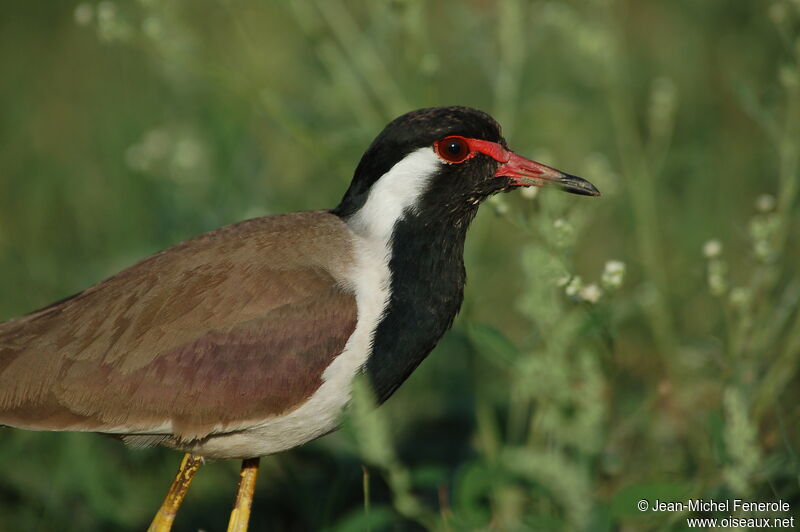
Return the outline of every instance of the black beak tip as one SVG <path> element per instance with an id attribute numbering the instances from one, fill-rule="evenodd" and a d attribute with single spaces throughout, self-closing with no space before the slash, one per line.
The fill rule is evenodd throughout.
<path id="1" fill-rule="evenodd" d="M 577 176 L 569 174 L 564 174 L 564 177 L 559 180 L 562 189 L 568 192 L 579 195 L 590 196 L 600 196 L 601 192 L 589 181 Z"/>

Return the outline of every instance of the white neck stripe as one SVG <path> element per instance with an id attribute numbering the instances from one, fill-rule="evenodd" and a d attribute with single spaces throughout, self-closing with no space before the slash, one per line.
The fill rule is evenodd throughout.
<path id="1" fill-rule="evenodd" d="M 423 147 L 410 153 L 396 164 L 373 184 L 365 203 L 350 219 L 348 223 L 353 231 L 369 240 L 383 243 L 388 246 L 395 224 L 416 204 L 422 194 L 427 190 L 430 179 L 441 167 L 443 163 L 435 153 L 432 147 Z"/>

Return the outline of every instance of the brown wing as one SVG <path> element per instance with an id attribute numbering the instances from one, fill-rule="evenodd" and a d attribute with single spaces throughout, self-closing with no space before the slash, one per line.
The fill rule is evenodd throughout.
<path id="1" fill-rule="evenodd" d="M 341 351 L 357 323 L 355 297 L 344 288 L 351 255 L 349 229 L 337 218 L 321 211 L 269 217 L 247 221 L 194 238 L 153 256 L 70 299 L 0 326 L 0 424 L 47 430 L 80 430 L 127 433 L 171 433 L 188 440 L 284 412 L 302 403 L 320 385 L 323 371 Z"/>

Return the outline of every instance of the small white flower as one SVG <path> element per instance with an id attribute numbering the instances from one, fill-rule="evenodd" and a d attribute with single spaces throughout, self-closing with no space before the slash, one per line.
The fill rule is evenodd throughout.
<path id="1" fill-rule="evenodd" d="M 173 142 L 168 132 L 163 128 L 156 128 L 149 131 L 143 135 L 139 142 L 131 146 L 126 150 L 125 157 L 127 164 L 133 169 L 139 171 L 148 171 L 158 164 L 163 162 L 172 148 Z"/>
<path id="2" fill-rule="evenodd" d="M 563 218 L 559 218 L 553 221 L 553 230 L 550 237 L 553 244 L 562 249 L 570 247 L 574 245 L 576 238 L 576 232 L 574 226 L 567 220 Z"/>
<path id="3" fill-rule="evenodd" d="M 575 276 L 568 282 L 565 288 L 565 292 L 567 296 L 571 297 L 575 297 L 579 295 L 579 293 L 583 287 L 582 279 L 578 276 Z"/>
<path id="4" fill-rule="evenodd" d="M 535 186 L 530 186 L 528 187 L 524 187 L 520 192 L 521 196 L 526 199 L 534 199 L 538 194 L 539 188 Z"/>
<path id="5" fill-rule="evenodd" d="M 758 211 L 764 213 L 772 211 L 776 205 L 776 201 L 775 197 L 769 194 L 762 194 L 756 199 L 755 206 Z"/>
<path id="6" fill-rule="evenodd" d="M 570 276 L 566 275 L 561 277 L 556 280 L 556 286 L 559 287 L 564 287 L 570 282 L 571 278 Z"/>
<path id="7" fill-rule="evenodd" d="M 774 248 L 774 238 L 780 226 L 780 218 L 777 213 L 766 213 L 754 216 L 751 220 L 749 226 L 750 235 L 753 242 L 753 249 L 756 256 L 759 260 L 764 262 L 771 261 L 774 257 L 777 250 Z"/>
<path id="8" fill-rule="evenodd" d="M 611 274 L 615 274 L 624 273 L 626 270 L 626 265 L 624 262 L 616 260 L 611 260 L 606 262 L 604 270 L 607 273 Z"/>
<path id="9" fill-rule="evenodd" d="M 703 254 L 706 258 L 710 259 L 715 258 L 720 256 L 722 252 L 722 245 L 720 241 L 715 239 L 713 239 L 706 242 L 703 247 Z"/>
<path id="10" fill-rule="evenodd" d="M 595 284 L 590 284 L 580 289 L 579 295 L 583 300 L 593 304 L 597 302 L 601 297 L 603 293 L 602 289 Z"/>
<path id="11" fill-rule="evenodd" d="M 717 297 L 724 295 L 728 291 L 727 272 L 727 264 L 723 261 L 716 258 L 709 261 L 708 266 L 708 284 L 710 293 L 714 296 Z"/>
<path id="12" fill-rule="evenodd" d="M 101 41 L 108 42 L 123 42 L 127 40 L 131 37 L 131 28 L 126 21 L 120 14 L 118 7 L 115 3 L 109 0 L 106 0 L 99 3 L 96 8 L 97 26 L 98 36 Z"/>
<path id="13" fill-rule="evenodd" d="M 619 288 L 623 284 L 626 271 L 626 265 L 623 261 L 611 260 L 606 262 L 601 279 L 602 284 L 606 289 L 611 290 Z"/>

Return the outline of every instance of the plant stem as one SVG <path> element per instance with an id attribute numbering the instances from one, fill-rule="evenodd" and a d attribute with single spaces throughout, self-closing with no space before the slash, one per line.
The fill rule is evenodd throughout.
<path id="1" fill-rule="evenodd" d="M 655 300 L 645 310 L 661 356 L 668 360 L 675 351 L 674 326 L 667 295 L 668 280 L 664 266 L 663 254 L 658 244 L 662 237 L 659 230 L 658 215 L 654 177 L 650 169 L 642 142 L 635 128 L 635 121 L 629 105 L 630 99 L 616 80 L 609 75 L 606 86 L 622 170 L 631 199 L 631 205 L 635 220 L 635 233 L 645 278 L 651 280 L 655 289 Z"/>

